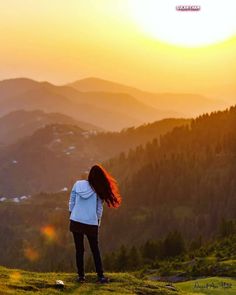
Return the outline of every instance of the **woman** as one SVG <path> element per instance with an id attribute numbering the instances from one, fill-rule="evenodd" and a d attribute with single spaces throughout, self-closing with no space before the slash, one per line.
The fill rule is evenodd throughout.
<path id="1" fill-rule="evenodd" d="M 71 192 L 69 204 L 70 218 L 70 230 L 73 234 L 76 251 L 76 261 L 78 272 L 77 282 L 85 282 L 84 267 L 84 234 L 87 236 L 93 256 L 98 278 L 97 282 L 104 283 L 109 282 L 108 278 L 104 276 L 103 269 L 98 242 L 98 227 L 100 227 L 104 201 L 107 203 L 108 207 L 118 208 L 121 202 L 121 197 L 119 193 L 118 187 L 116 182 L 103 167 L 99 165 L 95 165 L 91 169 L 88 176 L 88 180 L 78 180 L 74 185 Z"/>

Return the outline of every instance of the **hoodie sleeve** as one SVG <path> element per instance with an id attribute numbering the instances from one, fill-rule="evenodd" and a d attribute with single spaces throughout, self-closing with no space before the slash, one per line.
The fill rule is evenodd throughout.
<path id="1" fill-rule="evenodd" d="M 101 219 L 103 211 L 103 202 L 101 198 L 97 196 L 97 216 L 99 220 L 99 224 L 101 221 Z"/>
<path id="2" fill-rule="evenodd" d="M 75 204 L 76 192 L 75 187 L 76 189 L 76 182 L 73 186 L 70 196 L 69 203 L 69 211 L 71 212 L 73 209 Z"/>

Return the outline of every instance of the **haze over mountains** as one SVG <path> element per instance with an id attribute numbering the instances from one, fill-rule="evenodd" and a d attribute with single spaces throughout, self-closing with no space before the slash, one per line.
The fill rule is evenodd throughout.
<path id="1" fill-rule="evenodd" d="M 69 85 L 80 91 L 98 91 L 116 93 L 127 93 L 135 97 L 141 101 L 160 110 L 164 110 L 168 109 L 174 111 L 179 117 L 179 114 L 186 117 L 191 117 L 199 115 L 205 112 L 210 112 L 216 110 L 223 109 L 230 105 L 223 100 L 215 99 L 210 99 L 202 95 L 187 93 L 156 93 L 146 92 L 135 88 L 105 80 L 96 78 L 87 78 L 80 80 L 76 81 L 70 84 Z"/>
<path id="2" fill-rule="evenodd" d="M 149 106 L 130 95 L 125 93 L 93 92 L 81 92 L 69 86 L 56 86 L 47 82 L 38 82 L 28 79 L 21 78 L 17 79 L 5 80 L 0 83 L 0 115 L 6 114 L 12 111 L 21 109 L 30 110 L 39 109 L 48 112 L 56 112 L 68 115 L 77 120 L 90 123 L 108 130 L 119 130 L 129 126 L 140 125 L 144 123 L 158 120 L 167 117 L 172 117 L 176 112 L 164 111 L 159 111 L 153 107 Z"/>
<path id="3" fill-rule="evenodd" d="M 202 113 L 224 108 L 227 104 L 223 101 L 211 99 L 195 94 L 149 93 L 130 87 L 116 83 L 96 78 L 90 78 L 81 80 L 62 86 L 57 86 L 47 82 L 39 82 L 29 79 L 21 78 L 5 80 L 0 82 L 0 116 L 8 114 L 9 112 L 21 109 L 30 110 L 42 110 L 46 112 L 61 113 L 70 116 L 76 120 L 86 122 L 107 130 L 120 130 L 127 127 L 140 125 L 144 123 L 153 122 L 164 118 L 173 117 L 190 117 L 198 115 Z"/>

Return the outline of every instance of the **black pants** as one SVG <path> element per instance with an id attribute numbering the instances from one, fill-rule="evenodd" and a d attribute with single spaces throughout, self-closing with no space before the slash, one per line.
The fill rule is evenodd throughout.
<path id="1" fill-rule="evenodd" d="M 103 276 L 103 269 L 102 264 L 99 247 L 98 244 L 98 231 L 96 231 L 95 235 L 94 233 L 82 232 L 76 232 L 72 231 L 73 235 L 75 244 L 76 252 L 76 262 L 79 276 L 84 276 L 84 233 L 87 237 L 89 242 L 90 248 L 92 252 L 96 270 L 98 276 Z"/>

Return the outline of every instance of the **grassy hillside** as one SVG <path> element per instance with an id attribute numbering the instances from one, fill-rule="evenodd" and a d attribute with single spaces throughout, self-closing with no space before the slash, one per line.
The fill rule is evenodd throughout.
<path id="1" fill-rule="evenodd" d="M 117 295 L 122 294 L 138 294 L 142 295 L 155 294 L 165 295 L 178 294 L 190 294 L 170 290 L 168 286 L 164 283 L 155 282 L 148 280 L 137 279 L 134 275 L 127 273 L 109 273 L 108 275 L 111 281 L 110 283 L 105 285 L 95 284 L 96 278 L 96 274 L 87 274 L 87 283 L 82 285 L 75 282 L 75 274 L 65 273 L 40 273 L 17 270 L 0 267 L 0 294 L 46 294 L 59 294 L 63 293 L 55 288 L 55 280 L 63 280 L 65 284 L 64 293 L 67 294 L 89 294 L 104 295 L 112 293 Z"/>
<path id="2" fill-rule="evenodd" d="M 15 294 L 19 295 L 24 294 L 41 294 L 43 295 L 62 294 L 62 291 L 57 289 L 55 285 L 56 280 L 63 280 L 65 286 L 63 292 L 65 294 L 73 294 L 90 295 L 88 294 L 104 295 L 112 293 L 118 295 L 124 294 L 155 295 L 169 295 L 173 294 L 192 295 L 224 295 L 233 295 L 236 291 L 235 279 L 229 278 L 210 277 L 174 284 L 170 284 L 163 282 L 156 282 L 151 280 L 138 278 L 133 273 L 108 273 L 110 280 L 110 284 L 96 284 L 96 276 L 94 273 L 90 273 L 86 276 L 87 282 L 84 284 L 79 284 L 75 282 L 76 275 L 69 273 L 44 273 L 30 272 L 14 269 L 8 269 L 0 266 L 0 294 Z"/>
<path id="3" fill-rule="evenodd" d="M 176 284 L 177 288 L 182 290 L 190 294 L 189 292 L 191 292 L 191 294 L 200 295 L 231 295 L 236 294 L 236 280 L 232 278 L 227 278 L 211 277 L 209 278 L 205 278 L 198 280 L 189 281 Z"/>

